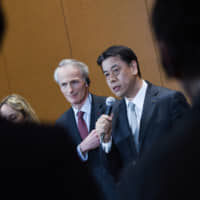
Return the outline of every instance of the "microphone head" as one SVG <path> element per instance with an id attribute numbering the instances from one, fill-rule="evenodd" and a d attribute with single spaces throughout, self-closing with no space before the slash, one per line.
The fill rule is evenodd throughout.
<path id="1" fill-rule="evenodd" d="M 115 103 L 116 99 L 113 97 L 107 97 L 106 100 L 106 104 L 107 106 L 111 106 Z"/>

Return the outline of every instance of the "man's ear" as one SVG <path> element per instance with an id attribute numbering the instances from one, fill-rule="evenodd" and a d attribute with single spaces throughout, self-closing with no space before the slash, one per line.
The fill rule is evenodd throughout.
<path id="1" fill-rule="evenodd" d="M 133 75 L 137 75 L 138 74 L 138 70 L 136 61 L 134 60 L 132 60 L 130 64 L 131 72 Z"/>

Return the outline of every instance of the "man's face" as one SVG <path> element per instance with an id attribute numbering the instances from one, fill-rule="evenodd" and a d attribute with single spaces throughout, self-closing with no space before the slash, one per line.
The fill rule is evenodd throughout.
<path id="1" fill-rule="evenodd" d="M 110 89 L 116 96 L 121 97 L 131 97 L 134 92 L 132 91 L 134 90 L 133 83 L 134 85 L 136 81 L 137 71 L 137 65 L 135 61 L 133 61 L 129 64 L 128 64 L 122 60 L 121 60 L 119 56 L 114 56 L 116 57 L 109 57 L 102 62 L 102 69 L 106 79 L 106 81 Z"/>
<path id="2" fill-rule="evenodd" d="M 79 69 L 75 66 L 71 66 L 73 65 L 65 67 L 65 66 L 58 69 L 58 71 L 57 75 L 59 84 L 61 91 L 67 100 L 68 101 L 74 106 L 78 108 L 80 108 L 86 99 L 88 94 L 88 86 L 83 78 L 83 77 Z"/>

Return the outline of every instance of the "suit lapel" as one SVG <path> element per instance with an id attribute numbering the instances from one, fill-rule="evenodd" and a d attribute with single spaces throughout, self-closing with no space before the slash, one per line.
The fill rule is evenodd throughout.
<path id="1" fill-rule="evenodd" d="M 74 113 L 73 109 L 71 108 L 69 111 L 69 118 L 66 119 L 66 123 L 70 123 L 70 128 L 69 126 L 70 130 L 71 136 L 75 143 L 78 144 L 80 143 L 82 139 L 81 138 L 79 133 L 78 128 L 76 124 Z"/>
<path id="2" fill-rule="evenodd" d="M 92 95 L 92 106 L 91 111 L 90 126 L 90 130 L 89 132 L 93 129 L 95 128 L 95 124 L 100 115 L 103 113 L 103 106 L 102 99 L 101 99 L 94 95 Z"/>
<path id="3" fill-rule="evenodd" d="M 140 128 L 139 139 L 140 148 L 141 150 L 142 146 L 145 136 L 145 132 L 148 128 L 148 125 L 152 122 L 150 121 L 155 120 L 152 118 L 155 106 L 156 100 L 157 99 L 155 99 L 159 92 L 156 87 L 154 87 L 151 83 L 147 82 L 148 83 L 148 87 L 147 89 L 145 98 L 143 107 L 143 111 L 140 124 Z"/>

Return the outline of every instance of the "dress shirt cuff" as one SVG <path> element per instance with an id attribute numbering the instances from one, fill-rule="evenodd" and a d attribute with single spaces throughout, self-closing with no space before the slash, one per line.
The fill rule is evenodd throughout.
<path id="1" fill-rule="evenodd" d="M 88 160 L 88 153 L 87 152 L 84 154 L 82 153 L 80 149 L 80 145 L 78 145 L 77 148 L 77 152 L 82 161 L 85 162 Z"/>
<path id="2" fill-rule="evenodd" d="M 106 142 L 103 142 L 103 140 L 101 136 L 100 141 L 102 148 L 105 152 L 106 153 L 108 154 L 111 150 L 112 144 L 112 136 L 111 138 L 108 142 L 104 143 Z"/>

